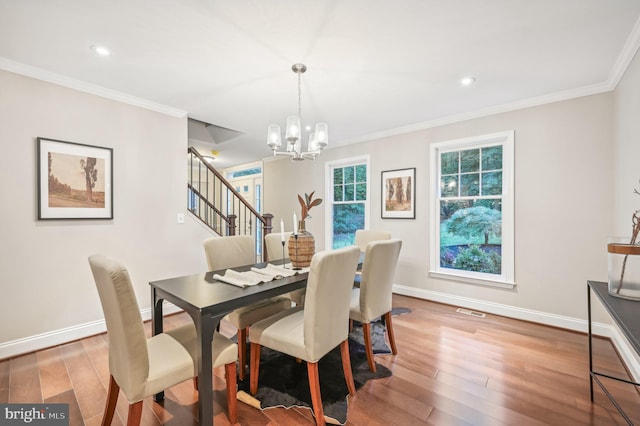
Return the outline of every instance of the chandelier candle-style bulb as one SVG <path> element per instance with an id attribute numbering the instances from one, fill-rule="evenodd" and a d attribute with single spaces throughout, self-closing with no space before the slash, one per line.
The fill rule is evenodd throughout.
<path id="1" fill-rule="evenodd" d="M 320 122 L 315 125 L 315 145 L 318 149 L 322 149 L 328 145 L 328 127 L 327 123 Z"/>
<path id="2" fill-rule="evenodd" d="M 289 143 L 293 143 L 300 138 L 300 117 L 296 116 L 288 116 L 286 122 L 286 138 Z"/>
<path id="3" fill-rule="evenodd" d="M 303 128 L 301 120 L 301 76 L 308 68 L 303 64 L 297 63 L 292 66 L 292 71 L 298 75 L 298 115 L 292 115 L 287 117 L 285 131 L 286 146 L 284 151 L 278 151 L 282 144 L 282 138 L 280 126 L 273 124 L 268 125 L 267 145 L 273 151 L 274 156 L 281 155 L 285 155 L 290 156 L 292 160 L 299 161 L 307 159 L 314 160 L 328 144 L 328 127 L 327 123 L 320 122 L 315 124 L 315 132 L 310 134 L 308 144 L 307 151 L 302 152 L 302 130 Z"/>
<path id="4" fill-rule="evenodd" d="M 309 135 L 308 146 L 307 150 L 310 152 L 316 151 L 317 149 L 317 147 L 315 139 L 315 133 L 310 133 Z"/>
<path id="5" fill-rule="evenodd" d="M 271 149 L 276 150 L 281 147 L 281 133 L 280 126 L 272 124 L 268 126 L 267 144 Z"/>

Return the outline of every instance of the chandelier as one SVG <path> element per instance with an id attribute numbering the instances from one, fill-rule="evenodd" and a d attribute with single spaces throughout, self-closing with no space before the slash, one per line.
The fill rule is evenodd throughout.
<path id="1" fill-rule="evenodd" d="M 302 150 L 301 104 L 301 76 L 307 69 L 304 64 L 299 63 L 292 65 L 292 71 L 298 75 L 298 116 L 288 116 L 286 122 L 285 136 L 286 142 L 286 151 L 278 151 L 282 144 L 282 138 L 280 126 L 275 124 L 268 125 L 267 145 L 273 150 L 274 156 L 281 155 L 285 155 L 290 156 L 292 160 L 297 161 L 308 159 L 314 160 L 328 144 L 328 124 L 322 122 L 316 123 L 314 132 L 310 133 L 306 152 Z"/>

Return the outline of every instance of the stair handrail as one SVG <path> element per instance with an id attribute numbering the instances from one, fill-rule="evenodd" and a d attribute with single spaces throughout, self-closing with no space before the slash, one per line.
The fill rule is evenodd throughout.
<path id="1" fill-rule="evenodd" d="M 192 155 L 198 159 L 200 164 L 205 166 L 207 170 L 211 172 L 219 182 L 221 182 L 228 191 L 260 222 L 265 235 L 271 233 L 272 229 L 272 221 L 273 215 L 268 213 L 264 214 L 260 214 L 252 205 L 247 202 L 244 198 L 226 179 L 223 175 L 219 172 L 193 147 L 188 147 L 188 154 Z M 217 215 L 227 224 L 227 230 L 229 235 L 235 235 L 235 223 L 236 215 L 232 215 L 226 216 L 223 212 L 207 199 L 207 197 L 203 194 L 190 183 L 188 181 L 187 187 Z M 196 215 L 200 220 L 208 226 L 215 232 L 219 234 L 218 230 L 214 228 L 198 215 Z"/>

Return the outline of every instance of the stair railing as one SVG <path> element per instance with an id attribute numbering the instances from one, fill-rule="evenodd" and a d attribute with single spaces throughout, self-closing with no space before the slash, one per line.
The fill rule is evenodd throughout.
<path id="1" fill-rule="evenodd" d="M 188 153 L 188 161 L 189 173 L 187 185 L 188 191 L 187 209 L 197 218 L 219 236 L 240 235 L 252 235 L 256 244 L 256 253 L 258 262 L 262 259 L 264 251 L 264 235 L 271 233 L 273 214 L 261 214 L 248 202 L 244 198 L 204 157 L 193 148 L 189 146 Z"/>

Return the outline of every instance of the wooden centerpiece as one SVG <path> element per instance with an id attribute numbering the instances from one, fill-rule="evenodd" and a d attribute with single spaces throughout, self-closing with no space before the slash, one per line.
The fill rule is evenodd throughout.
<path id="1" fill-rule="evenodd" d="M 305 194 L 304 200 L 299 194 L 298 199 L 301 206 L 301 219 L 298 223 L 294 218 L 294 231 L 289 239 L 288 254 L 294 269 L 306 268 L 310 266 L 312 257 L 315 253 L 315 239 L 313 235 L 306 230 L 305 222 L 306 218 L 311 218 L 308 211 L 313 207 L 322 203 L 322 199 L 318 198 L 314 200 L 313 197 L 315 190 L 309 194 Z"/>

